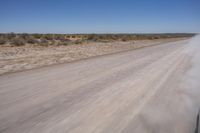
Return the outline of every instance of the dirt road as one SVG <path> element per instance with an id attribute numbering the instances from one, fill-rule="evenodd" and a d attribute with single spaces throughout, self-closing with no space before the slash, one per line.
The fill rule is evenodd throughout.
<path id="1" fill-rule="evenodd" d="M 27 71 L 0 76 L 0 132 L 3 133 L 162 133 L 188 133 L 194 131 L 196 113 L 198 112 L 199 98 L 200 93 L 198 79 L 193 70 L 199 68 L 195 66 L 194 60 L 196 56 L 195 50 L 192 46 L 191 40 L 182 40 L 184 41 L 173 42 L 121 53 L 97 57 L 71 63 L 53 66 Z"/>

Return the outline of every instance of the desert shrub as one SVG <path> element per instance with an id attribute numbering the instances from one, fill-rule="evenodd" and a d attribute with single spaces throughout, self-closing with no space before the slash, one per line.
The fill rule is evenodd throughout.
<path id="1" fill-rule="evenodd" d="M 74 42 L 68 39 L 60 39 L 62 40 L 57 40 L 58 43 L 56 44 L 61 45 L 65 45 L 65 46 L 69 45 L 73 43 Z"/>
<path id="2" fill-rule="evenodd" d="M 113 35 L 111 35 L 111 39 L 114 40 L 118 40 L 117 36 Z"/>
<path id="3" fill-rule="evenodd" d="M 60 36 L 58 34 L 54 34 L 54 38 L 55 40 L 59 40 Z"/>
<path id="4" fill-rule="evenodd" d="M 22 46 L 26 44 L 25 40 L 21 38 L 15 38 L 11 40 L 11 44 L 15 46 Z"/>
<path id="5" fill-rule="evenodd" d="M 45 34 L 43 37 L 47 40 L 54 40 L 54 34 Z"/>
<path id="6" fill-rule="evenodd" d="M 128 40 L 125 38 L 120 39 L 124 42 L 126 42 Z"/>
<path id="7" fill-rule="evenodd" d="M 49 45 L 49 41 L 44 38 L 41 38 L 40 41 L 39 45 L 40 44 L 42 46 L 48 46 Z"/>
<path id="8" fill-rule="evenodd" d="M 48 40 L 44 39 L 46 38 L 41 38 L 40 41 L 40 43 L 48 43 Z"/>
<path id="9" fill-rule="evenodd" d="M 0 45 L 2 45 L 6 43 L 7 41 L 7 40 L 1 37 L 0 40 Z"/>
<path id="10" fill-rule="evenodd" d="M 108 40 L 109 39 L 108 36 L 98 35 L 100 36 L 96 36 L 96 40 Z"/>
<path id="11" fill-rule="evenodd" d="M 29 38 L 31 36 L 29 34 L 25 33 L 18 35 L 19 37 L 25 40 Z"/>
<path id="12" fill-rule="evenodd" d="M 27 43 L 34 44 L 39 43 L 38 40 L 31 36 L 30 36 L 26 39 Z"/>
<path id="13" fill-rule="evenodd" d="M 95 34 L 91 34 L 90 36 L 89 34 L 87 39 L 90 40 L 96 40 L 96 35 Z"/>
<path id="14" fill-rule="evenodd" d="M 62 41 L 65 41 L 65 36 L 63 35 L 56 34 L 55 36 L 54 34 L 54 39 Z"/>
<path id="15" fill-rule="evenodd" d="M 74 35 L 72 35 L 72 38 L 76 38 L 76 36 Z"/>
<path id="16" fill-rule="evenodd" d="M 162 37 L 156 36 L 155 35 L 154 39 L 160 39 Z M 165 38 L 164 36 L 163 38 Z"/>
<path id="17" fill-rule="evenodd" d="M 6 34 L 6 38 L 9 40 L 13 39 L 14 37 L 15 39 L 17 35 L 14 33 L 8 33 L 10 34 Z"/>
<path id="18" fill-rule="evenodd" d="M 72 44 L 69 42 L 59 42 L 58 45 L 61 45 L 66 46 Z"/>
<path id="19" fill-rule="evenodd" d="M 56 45 L 57 43 L 57 41 L 56 40 L 55 40 L 48 41 L 48 44 L 51 45 Z"/>
<path id="20" fill-rule="evenodd" d="M 42 34 L 32 34 L 33 37 L 37 39 L 38 39 L 42 38 Z"/>
<path id="21" fill-rule="evenodd" d="M 73 43 L 76 44 L 82 44 L 82 41 L 81 40 L 77 40 Z"/>

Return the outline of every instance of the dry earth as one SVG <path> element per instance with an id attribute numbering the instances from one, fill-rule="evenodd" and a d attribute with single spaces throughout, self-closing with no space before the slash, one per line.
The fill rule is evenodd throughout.
<path id="1" fill-rule="evenodd" d="M 10 47 L 0 46 L 0 75 L 5 73 L 12 72 L 20 71 L 49 65 L 54 64 L 73 61 L 95 56 L 118 52 L 121 51 L 129 50 L 146 46 L 149 46 L 161 43 L 162 42 L 167 42 L 176 40 L 180 40 L 180 38 L 175 38 L 173 39 L 164 39 L 152 40 L 148 40 L 129 42 L 122 42 L 100 43 L 87 43 L 74 45 L 64 46 L 51 46 L 47 47 L 37 46 L 32 46 Z"/>

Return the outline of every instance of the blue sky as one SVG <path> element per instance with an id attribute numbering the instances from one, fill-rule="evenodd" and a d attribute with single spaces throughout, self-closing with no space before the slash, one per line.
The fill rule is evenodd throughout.
<path id="1" fill-rule="evenodd" d="M 188 32 L 193 32 L 200 33 L 200 0 L 0 0 L 0 32 L 39 33 L 161 33 Z"/>

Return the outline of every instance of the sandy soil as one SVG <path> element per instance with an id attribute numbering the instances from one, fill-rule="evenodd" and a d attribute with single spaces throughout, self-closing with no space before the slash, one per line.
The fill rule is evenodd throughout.
<path id="1" fill-rule="evenodd" d="M 196 117 L 200 103 L 200 91 L 199 74 L 200 70 L 199 53 L 200 46 L 192 44 L 200 44 L 198 39 L 191 43 L 189 39 L 176 42 L 162 43 L 166 45 L 157 45 L 145 48 L 96 57 L 71 63 L 50 66 L 23 72 L 7 74 L 0 76 L 0 132 L 3 133 L 192 133 L 194 130 Z"/>
<path id="2" fill-rule="evenodd" d="M 63 46 L 52 46 L 46 47 L 38 46 L 34 46 L 10 47 L 0 46 L 0 75 L 5 73 L 12 72 L 20 71 L 49 65 L 78 60 L 90 57 L 112 53 L 139 48 L 141 47 L 154 45 L 159 43 L 172 41 L 176 40 L 180 40 L 180 38 L 175 38 L 177 39 L 164 39 L 152 40 L 148 40 L 129 42 L 123 42 L 101 43 L 88 43 L 75 45 Z"/>

